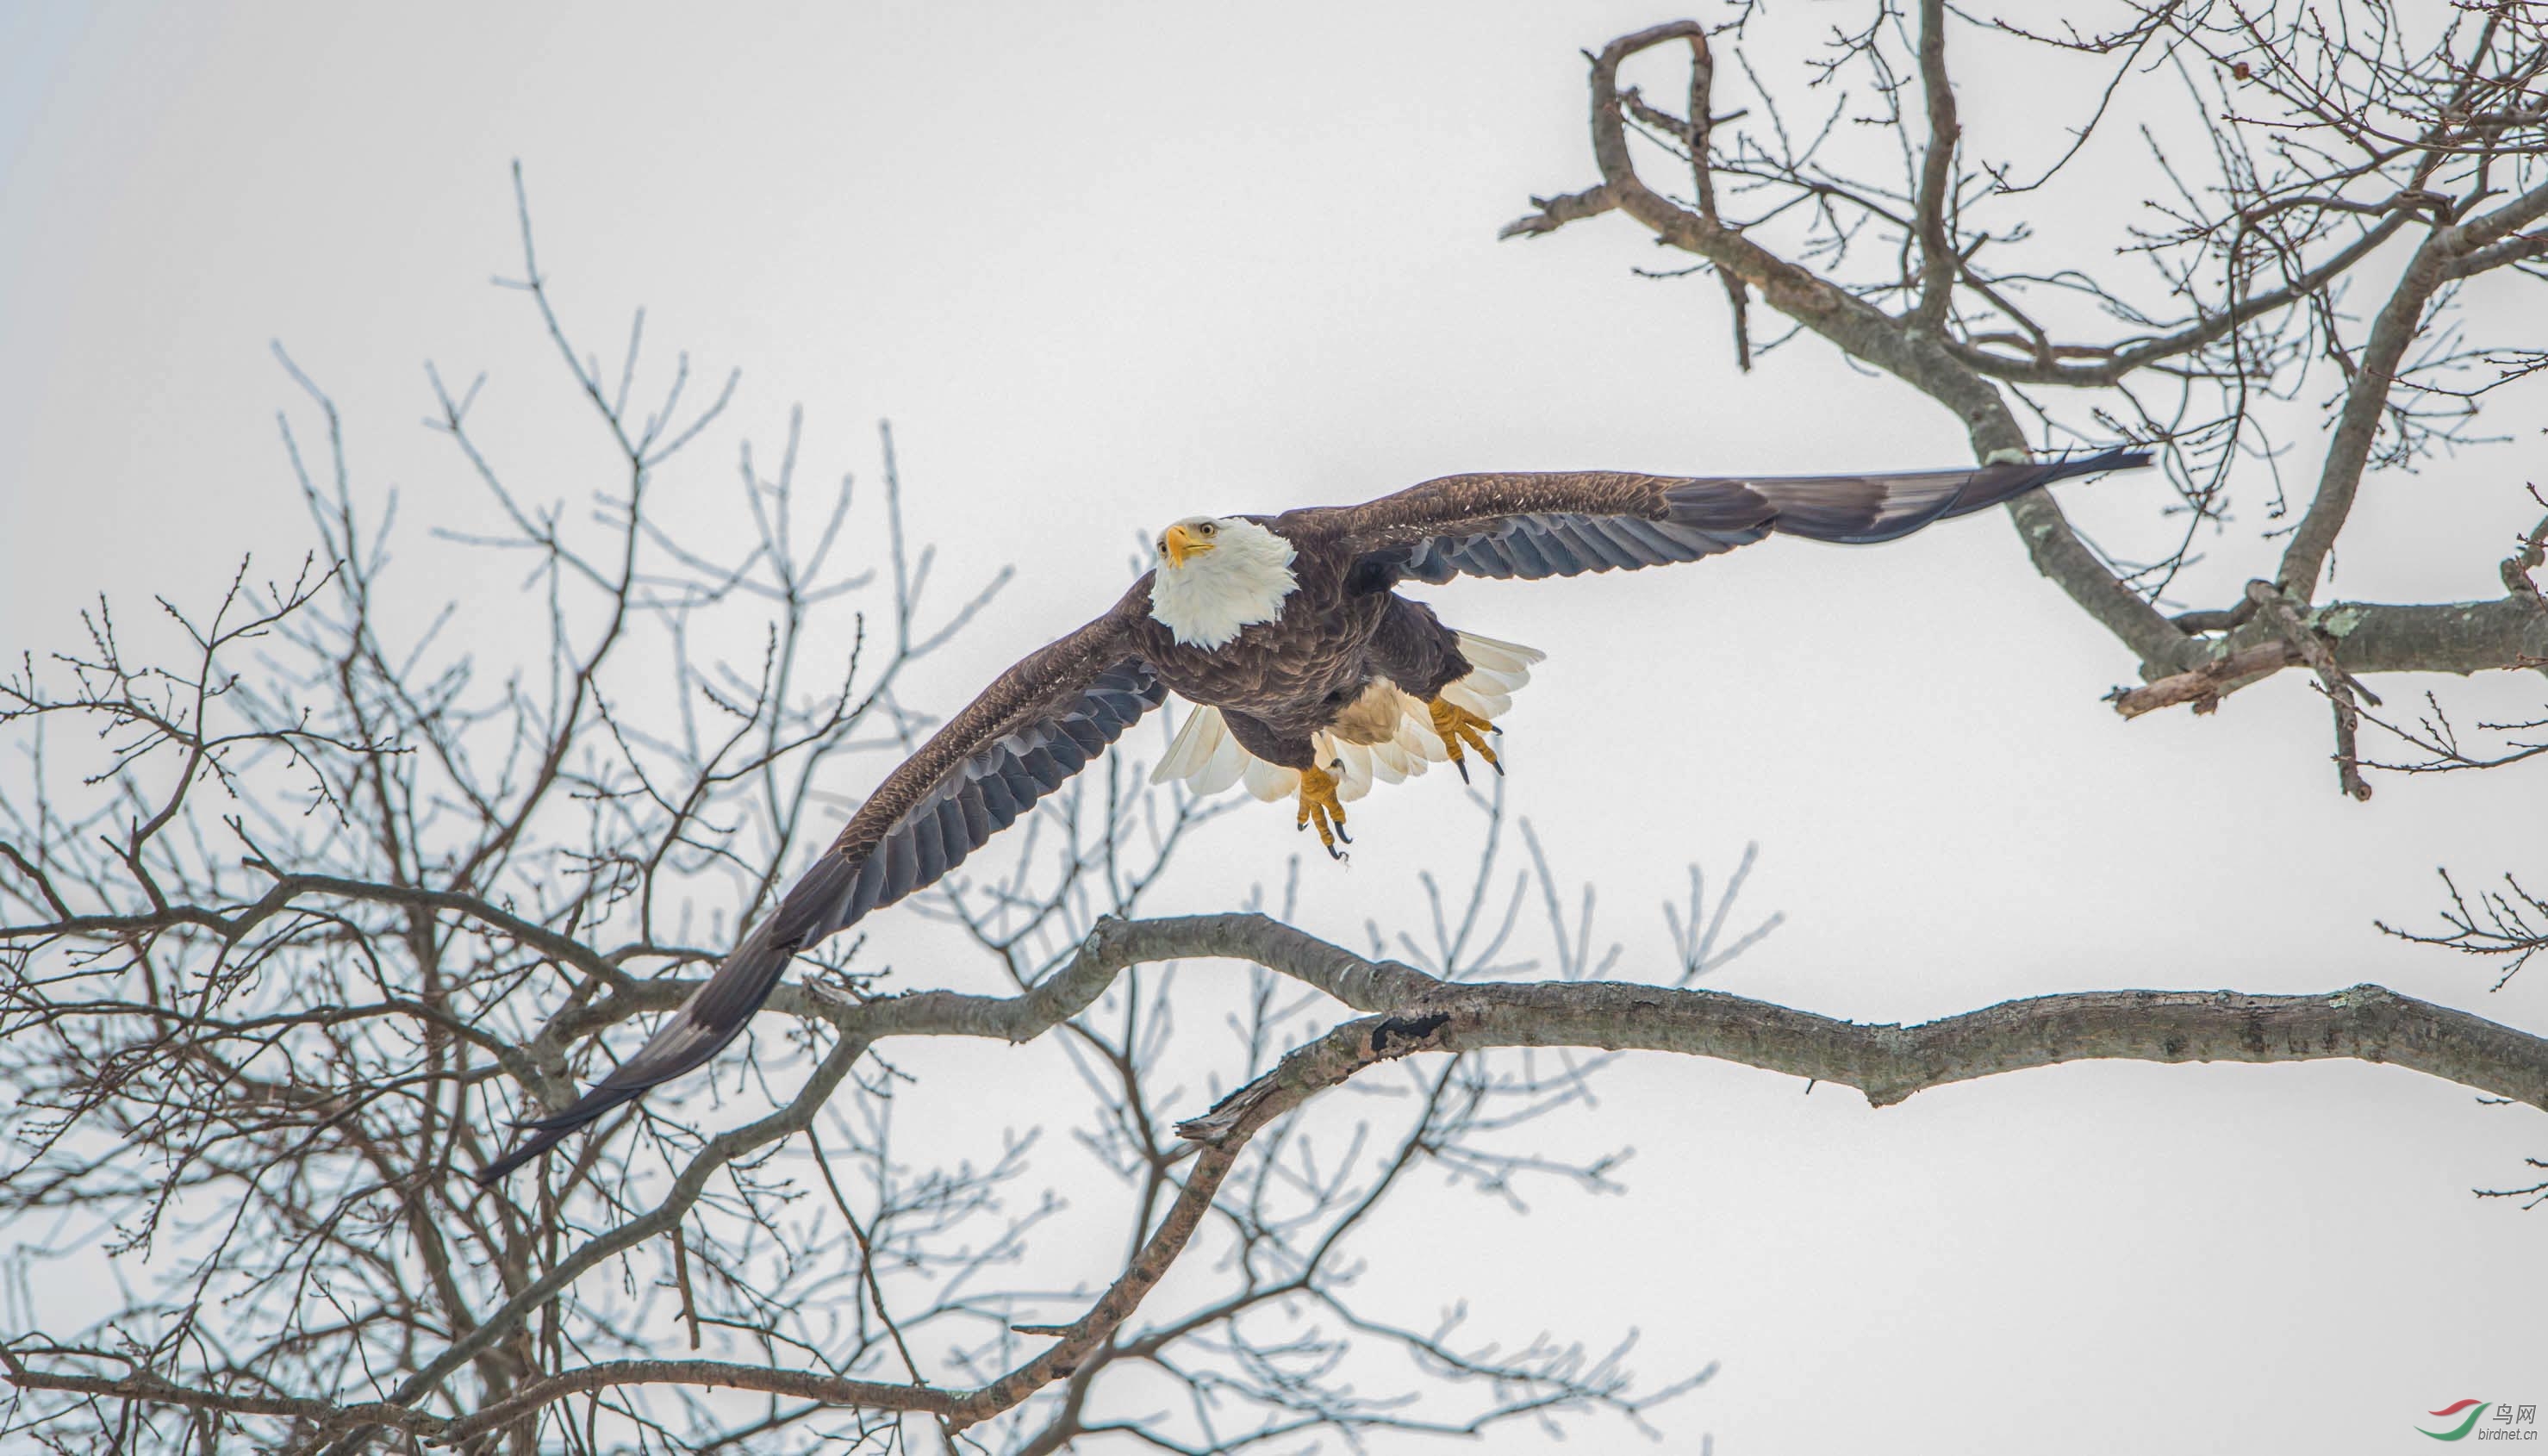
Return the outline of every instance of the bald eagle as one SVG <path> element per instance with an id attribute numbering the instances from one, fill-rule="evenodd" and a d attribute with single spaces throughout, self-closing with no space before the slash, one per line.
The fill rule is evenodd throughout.
<path id="1" fill-rule="evenodd" d="M 1346 799 L 1447 760 L 1465 775 L 1470 754 L 1499 769 L 1489 734 L 1540 653 L 1446 627 L 1429 606 L 1397 593 L 1401 583 L 1444 584 L 1459 575 L 1534 579 L 1696 561 L 1778 534 L 1850 544 L 1885 542 L 2068 477 L 2147 465 L 2147 453 L 2115 448 L 2086 458 L 1912 473 L 1786 478 L 1679 478 L 1617 473 L 1477 474 L 1441 478 L 1360 505 L 1182 519 L 1154 538 L 1157 561 L 1106 613 L 1018 662 L 884 778 L 820 859 L 641 1048 L 478 1176 L 491 1184 L 582 1126 L 707 1061 L 746 1027 L 796 952 L 936 881 L 1093 759 L 1172 691 L 1197 705 L 1153 774 L 1208 793 L 1242 781 L 1262 799 L 1295 798 L 1297 827 L 1312 827 L 1331 855 L 1344 837 Z"/>

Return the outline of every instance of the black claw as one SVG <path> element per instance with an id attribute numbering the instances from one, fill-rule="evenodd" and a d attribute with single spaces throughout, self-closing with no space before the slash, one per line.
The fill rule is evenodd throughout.
<path id="1" fill-rule="evenodd" d="M 1352 843 L 1350 837 L 1345 831 L 1342 822 L 1338 821 L 1332 827 L 1332 831 L 1336 840 L 1347 845 Z"/>
<path id="2" fill-rule="evenodd" d="M 1504 776 L 1504 772 L 1501 765 L 1500 760 L 1490 759 L 1489 763 L 1499 776 Z"/>
<path id="3" fill-rule="evenodd" d="M 1464 757 L 1451 760 L 1465 784 L 1470 782 L 1470 776 Z"/>
<path id="4" fill-rule="evenodd" d="M 1347 858 L 1342 852 L 1336 849 L 1334 845 L 1330 844 L 1324 846 L 1331 859 L 1340 862 Z"/>

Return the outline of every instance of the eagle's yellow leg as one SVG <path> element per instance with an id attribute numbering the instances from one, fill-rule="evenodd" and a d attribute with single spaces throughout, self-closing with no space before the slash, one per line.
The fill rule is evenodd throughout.
<path id="1" fill-rule="evenodd" d="M 1336 847 L 1339 842 L 1352 843 L 1344 830 L 1346 813 L 1338 797 L 1339 780 L 1324 769 L 1314 765 L 1299 771 L 1298 809 L 1296 829 L 1315 825 L 1320 842 L 1332 858 L 1344 858 Z"/>
<path id="2" fill-rule="evenodd" d="M 1440 697 L 1435 697 L 1428 705 L 1432 725 L 1464 781 L 1469 780 L 1465 750 L 1472 748 L 1500 774 L 1502 771 L 1497 754 L 1488 742 L 1486 734 L 1502 732 L 1492 722 Z"/>

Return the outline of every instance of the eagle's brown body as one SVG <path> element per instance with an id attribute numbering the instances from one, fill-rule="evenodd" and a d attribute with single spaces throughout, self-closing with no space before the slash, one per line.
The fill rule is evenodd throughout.
<path id="1" fill-rule="evenodd" d="M 1238 747 L 1300 779 L 1305 824 L 1314 808 L 1342 810 L 1313 745 L 1379 680 L 1429 708 L 1453 763 L 1460 752 L 1450 735 L 1492 726 L 1452 704 L 1470 670 L 1456 635 L 1425 606 L 1395 594 L 1402 580 L 1440 584 L 1460 575 L 1532 579 L 1695 561 L 1781 533 L 1840 543 L 1878 543 L 2010 499 L 2061 477 L 2147 464 L 2147 455 L 2119 450 L 2050 464 L 1997 462 L 1963 470 L 1801 478 L 1675 478 L 1612 472 L 1467 475 L 1442 478 L 1360 505 L 1181 522 L 1162 538 L 1163 560 L 1101 617 L 1041 648 L 1009 670 L 887 776 L 780 902 L 639 1050 L 480 1175 L 490 1182 L 610 1109 L 703 1063 L 744 1029 L 797 951 L 937 880 L 1109 746 L 1171 691 L 1220 711 Z M 1250 559 L 1262 568 L 1252 577 L 1232 569 Z M 1219 582 L 1239 589 L 1220 595 L 1202 590 Z"/>
<path id="2" fill-rule="evenodd" d="M 1252 519 L 1293 544 L 1296 587 L 1276 618 L 1242 627 L 1237 641 L 1213 649 L 1178 642 L 1171 628 L 1149 612 L 1150 574 L 1143 577 L 1116 610 L 1133 615 L 1132 646 L 1168 689 L 1193 702 L 1218 708 L 1242 747 L 1260 760 L 1298 770 L 1313 765 L 1315 735 L 1330 728 L 1374 681 L 1384 679 L 1422 700 L 1470 671 L 1452 632 L 1427 606 L 1396 594 L 1398 573 L 1368 560 L 1359 543 L 1295 516 Z"/>

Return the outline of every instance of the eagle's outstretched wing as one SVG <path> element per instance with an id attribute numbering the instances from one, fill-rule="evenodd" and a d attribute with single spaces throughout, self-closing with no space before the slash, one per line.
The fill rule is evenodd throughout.
<path id="1" fill-rule="evenodd" d="M 1283 533 L 1329 532 L 1408 578 L 1440 584 L 1457 575 L 1533 579 L 1698 560 L 1779 533 L 1850 544 L 1890 541 L 1939 520 L 1993 505 L 2061 478 L 2148 465 L 2148 453 L 2119 448 L 2075 459 L 1911 473 L 1771 478 L 1674 478 L 1609 472 L 1461 475 L 1437 479 L 1360 505 L 1291 512 L 1277 523 Z"/>
<path id="2" fill-rule="evenodd" d="M 1131 628 L 1148 609 L 1146 576 L 1107 615 L 1034 653 L 1004 674 L 882 781 L 821 858 L 799 877 L 777 905 L 631 1057 L 614 1068 L 568 1108 L 526 1125 L 535 1133 L 476 1176 L 489 1185 L 586 1125 L 659 1084 L 703 1065 L 742 1031 L 773 990 L 795 952 L 935 881 L 1087 764 L 1166 695 L 1164 687 L 1131 648 Z"/>

